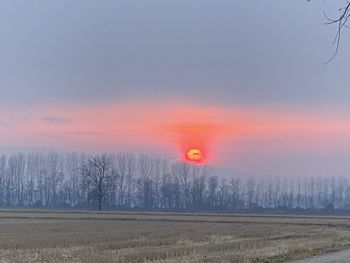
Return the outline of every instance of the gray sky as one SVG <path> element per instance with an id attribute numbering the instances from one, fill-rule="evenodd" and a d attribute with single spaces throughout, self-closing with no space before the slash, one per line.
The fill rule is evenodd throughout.
<path id="1" fill-rule="evenodd" d="M 206 0 L 185 0 L 167 1 L 161 0 L 89 1 L 85 0 L 65 1 L 20 1 L 12 0 L 0 2 L 0 103 L 14 105 L 67 102 L 98 102 L 136 99 L 161 98 L 167 100 L 170 96 L 189 98 L 197 103 L 213 103 L 258 105 L 282 104 L 291 107 L 310 106 L 345 105 L 349 103 L 350 93 L 347 83 L 349 48 L 350 34 L 344 34 L 342 46 L 338 57 L 328 66 L 321 65 L 329 58 L 333 50 L 331 43 L 336 28 L 324 26 L 323 7 L 332 16 L 343 1 L 314 1 L 310 3 L 306 1 L 268 0 L 263 1 L 241 0 L 237 1 L 227 0 L 212 1 Z"/>

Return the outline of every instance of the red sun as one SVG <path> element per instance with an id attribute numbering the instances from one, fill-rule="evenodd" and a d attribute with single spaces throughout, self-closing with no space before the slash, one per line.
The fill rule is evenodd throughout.
<path id="1" fill-rule="evenodd" d="M 189 149 L 186 154 L 186 159 L 189 161 L 195 162 L 199 162 L 203 161 L 203 156 L 202 152 L 198 149 L 196 148 L 192 148 L 194 149 Z"/>
<path id="2" fill-rule="evenodd" d="M 162 127 L 164 130 L 173 132 L 176 136 L 177 143 L 178 143 L 182 161 L 190 162 L 197 164 L 203 164 L 208 162 L 211 155 L 211 147 L 212 141 L 216 138 L 216 134 L 228 130 L 225 126 L 216 124 L 204 123 L 190 122 L 188 123 L 178 123 L 166 125 Z"/>

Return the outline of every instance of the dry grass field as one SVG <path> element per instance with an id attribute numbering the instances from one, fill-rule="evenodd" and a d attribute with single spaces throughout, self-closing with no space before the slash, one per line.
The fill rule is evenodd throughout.
<path id="1" fill-rule="evenodd" d="M 129 262 L 162 262 L 166 263 L 193 262 L 282 262 L 295 258 L 304 257 L 337 250 L 350 248 L 350 217 L 334 216 L 302 216 L 223 214 L 148 213 L 126 212 L 78 212 L 17 210 L 1 210 L 0 215 L 0 262 Z"/>

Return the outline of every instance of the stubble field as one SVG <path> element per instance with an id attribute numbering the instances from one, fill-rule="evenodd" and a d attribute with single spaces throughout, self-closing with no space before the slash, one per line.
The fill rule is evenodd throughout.
<path id="1" fill-rule="evenodd" d="M 0 215 L 0 262 L 128 262 L 162 262 L 167 263 L 174 262 L 283 262 L 291 259 L 310 256 L 331 251 L 346 249 L 350 247 L 350 217 L 340 216 L 306 216 L 227 214 L 149 213 L 125 212 L 96 212 L 66 211 L 1 210 Z"/>

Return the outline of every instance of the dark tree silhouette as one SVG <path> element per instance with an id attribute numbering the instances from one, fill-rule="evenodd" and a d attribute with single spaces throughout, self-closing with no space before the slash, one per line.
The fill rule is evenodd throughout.
<path id="1" fill-rule="evenodd" d="M 205 166 L 159 159 L 144 155 L 122 154 L 103 154 L 93 155 L 69 153 L 65 154 L 53 153 L 34 153 L 28 154 L 4 155 L 0 156 L 0 208 L 21 207 L 89 208 L 108 209 L 171 210 L 245 211 L 277 210 L 298 211 L 324 211 L 332 214 L 335 210 L 350 211 L 350 179 L 346 177 L 340 177 L 290 178 L 282 177 L 267 178 L 241 177 L 237 175 L 232 178 L 224 178 L 219 174 L 215 175 L 213 170 Z"/>
<path id="2" fill-rule="evenodd" d="M 333 54 L 330 59 L 325 63 L 327 63 L 333 60 L 337 54 L 339 50 L 341 39 L 342 33 L 344 29 L 349 28 L 348 21 L 349 23 L 350 13 L 350 2 L 348 1 L 347 0 L 345 6 L 339 9 L 339 14 L 336 18 L 332 18 L 328 16 L 326 12 L 324 10 L 324 16 L 325 16 L 327 20 L 326 25 L 336 25 L 337 29 L 334 40 L 335 48 L 335 50 Z"/>
<path id="3" fill-rule="evenodd" d="M 90 192 L 92 199 L 97 200 L 98 204 L 98 210 L 102 210 L 103 199 L 105 195 L 107 180 L 113 175 L 112 166 L 112 157 L 106 154 L 100 154 L 102 155 L 97 155 L 89 159 L 87 164 L 82 166 L 83 174 L 86 178 L 87 183 L 91 188 Z"/>
<path id="4" fill-rule="evenodd" d="M 336 33 L 333 42 L 334 46 L 335 44 L 335 49 L 332 56 L 324 63 L 326 64 L 333 60 L 336 56 L 338 53 L 341 41 L 342 33 L 345 29 L 349 29 L 350 27 L 348 23 L 349 23 L 350 13 L 350 1 L 346 0 L 344 6 L 338 9 L 338 15 L 333 18 L 329 16 L 325 10 L 323 12 L 327 22 L 324 23 L 327 25 L 336 25 L 337 29 L 336 28 Z M 306 0 L 310 2 L 312 1 L 310 0 Z"/>

